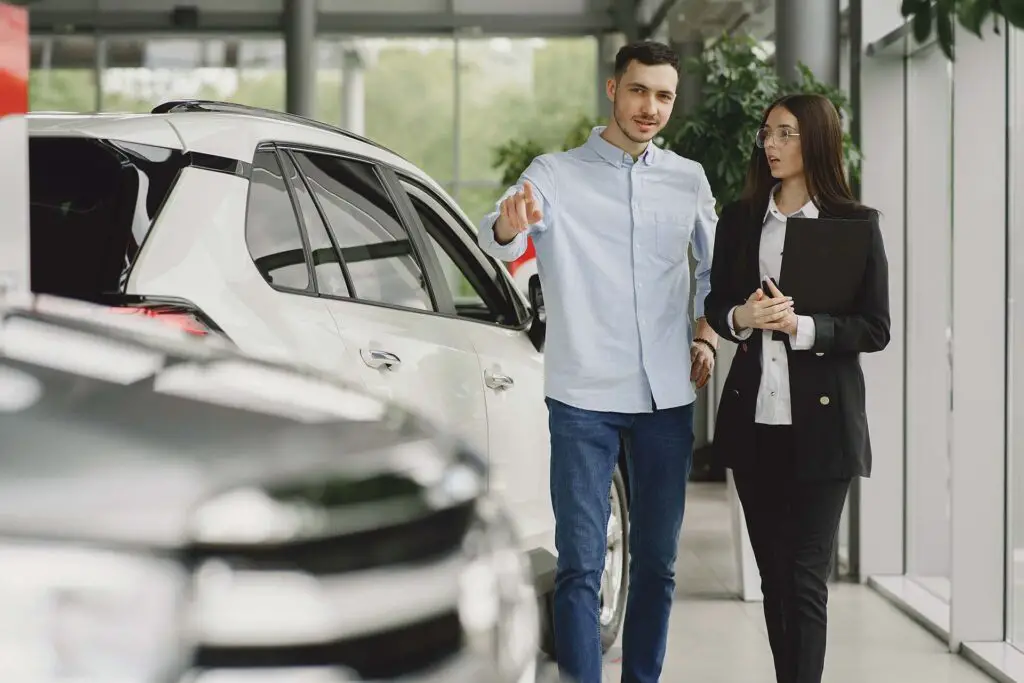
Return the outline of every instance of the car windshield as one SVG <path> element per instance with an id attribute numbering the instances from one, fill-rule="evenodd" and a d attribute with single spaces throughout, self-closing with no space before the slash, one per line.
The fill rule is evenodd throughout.
<path id="1" fill-rule="evenodd" d="M 169 192 L 185 159 L 179 151 L 139 144 L 79 137 L 32 137 L 29 142 L 30 172 L 31 279 L 33 292 L 101 302 L 108 295 L 122 292 L 125 277 Z"/>

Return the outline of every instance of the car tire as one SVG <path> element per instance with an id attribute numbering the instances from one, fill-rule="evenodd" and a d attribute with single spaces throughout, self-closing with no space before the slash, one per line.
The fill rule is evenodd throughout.
<path id="1" fill-rule="evenodd" d="M 604 571 L 601 578 L 600 609 L 601 644 L 603 652 L 607 652 L 617 640 L 623 622 L 629 583 L 629 521 L 627 487 L 623 474 L 617 466 L 614 472 L 612 485 L 609 494 L 611 505 L 608 539 Z M 541 651 L 554 660 L 556 655 L 553 626 L 553 591 L 545 596 L 541 634 Z"/>

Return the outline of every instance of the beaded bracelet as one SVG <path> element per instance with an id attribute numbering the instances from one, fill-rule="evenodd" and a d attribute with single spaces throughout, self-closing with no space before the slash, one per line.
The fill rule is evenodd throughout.
<path id="1" fill-rule="evenodd" d="M 697 344 L 701 344 L 707 347 L 711 351 L 713 358 L 717 359 L 717 351 L 714 346 L 707 340 L 700 338 L 693 339 L 693 343 Z"/>

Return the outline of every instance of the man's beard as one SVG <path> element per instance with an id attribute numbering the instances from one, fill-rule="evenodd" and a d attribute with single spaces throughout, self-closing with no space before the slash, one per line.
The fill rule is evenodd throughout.
<path id="1" fill-rule="evenodd" d="M 651 133 L 649 137 L 643 138 L 634 137 L 629 131 L 628 127 L 624 125 L 622 119 L 618 113 L 617 109 L 613 108 L 616 124 L 621 132 L 631 141 L 638 144 L 643 144 L 651 141 L 660 131 L 660 129 L 656 129 Z M 627 121 L 631 121 L 633 119 L 628 117 Z"/>

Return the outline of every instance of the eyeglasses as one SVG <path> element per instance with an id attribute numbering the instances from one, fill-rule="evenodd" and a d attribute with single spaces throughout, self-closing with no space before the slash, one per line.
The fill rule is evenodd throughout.
<path id="1" fill-rule="evenodd" d="M 768 140 L 774 137 L 777 146 L 781 147 L 786 145 L 791 137 L 799 137 L 800 134 L 787 128 L 781 128 L 775 131 L 771 131 L 763 128 L 758 130 L 755 139 L 757 147 L 764 149 Z"/>

